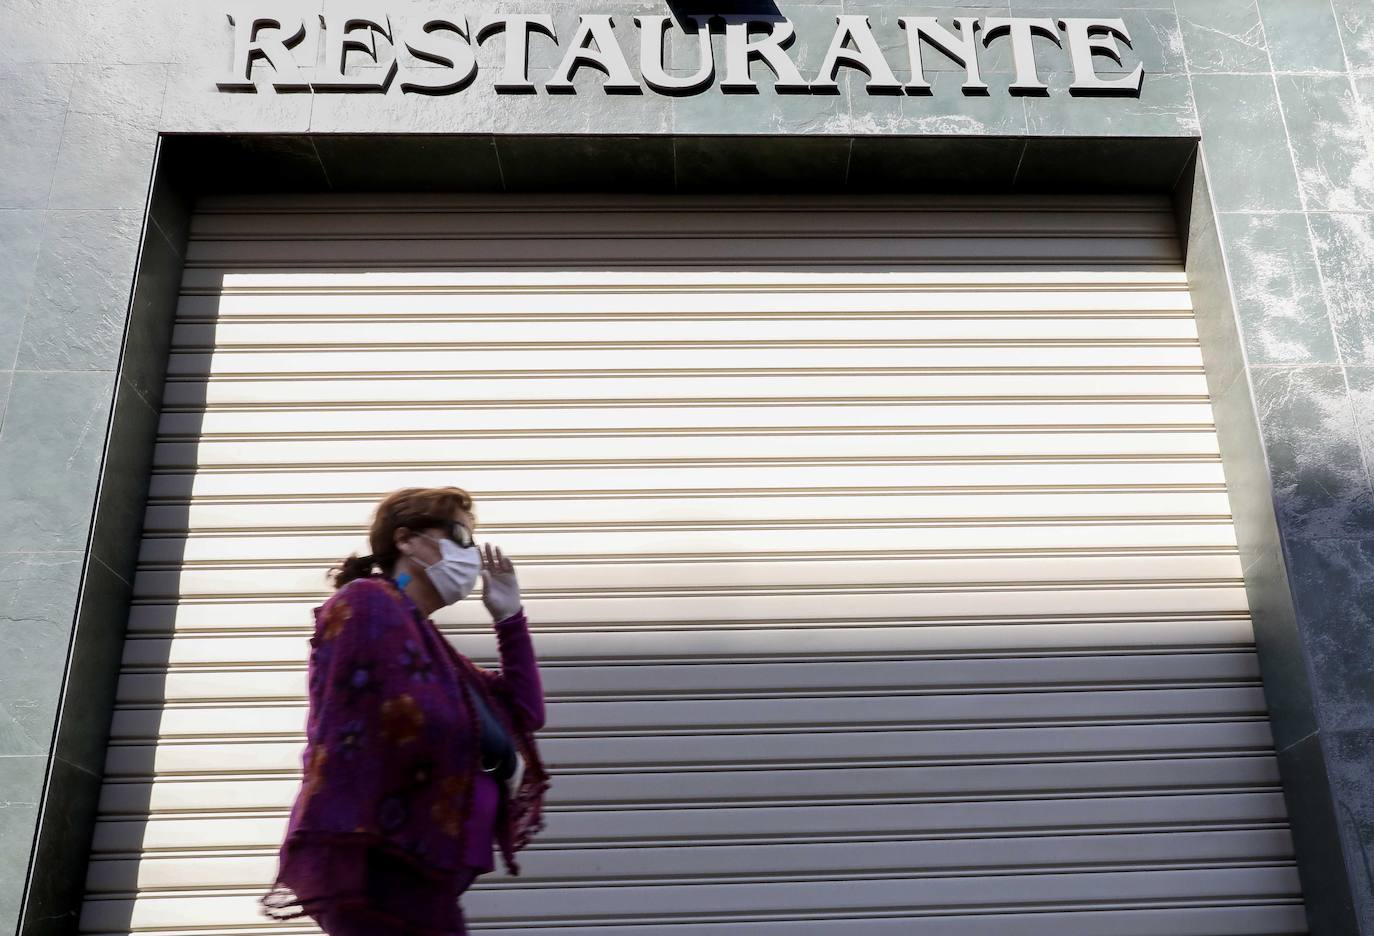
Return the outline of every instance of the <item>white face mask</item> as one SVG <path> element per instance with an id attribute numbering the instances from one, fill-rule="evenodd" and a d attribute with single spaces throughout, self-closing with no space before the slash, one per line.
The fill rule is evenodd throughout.
<path id="1" fill-rule="evenodd" d="M 479 549 L 476 545 L 466 548 L 460 546 L 452 540 L 429 537 L 439 543 L 441 558 L 423 570 L 445 605 L 454 604 L 470 594 L 475 586 L 481 566 Z"/>

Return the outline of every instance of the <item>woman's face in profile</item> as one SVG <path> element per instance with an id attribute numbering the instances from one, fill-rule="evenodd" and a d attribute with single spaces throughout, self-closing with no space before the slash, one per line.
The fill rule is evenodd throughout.
<path id="1" fill-rule="evenodd" d="M 416 535 L 410 538 L 409 558 L 420 567 L 426 567 L 438 562 L 442 555 L 439 541 L 447 538 L 450 532 L 442 527 L 433 527 L 416 531 Z M 470 533 L 474 531 L 475 520 L 470 512 L 460 509 L 455 514 L 455 521 L 465 527 Z"/>

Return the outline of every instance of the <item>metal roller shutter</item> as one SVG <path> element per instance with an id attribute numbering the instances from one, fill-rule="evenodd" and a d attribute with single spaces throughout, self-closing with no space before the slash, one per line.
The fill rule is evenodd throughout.
<path id="1" fill-rule="evenodd" d="M 329 197 L 205 199 L 194 219 L 81 931 L 92 934 L 306 932 L 313 927 L 272 925 L 256 913 L 299 776 L 309 611 L 327 592 L 323 569 L 356 548 L 375 500 L 398 485 L 459 483 L 478 498 L 479 536 L 503 543 L 518 565 L 551 703 L 543 743 L 555 777 L 547 832 L 525 854 L 523 876 L 487 875 L 464 900 L 475 930 L 492 936 L 730 934 L 1113 936 L 1296 933 L 1306 930 L 1199 347 L 1172 219 L 1164 198 L 681 199 Z M 475 598 L 436 618 L 465 653 L 492 664 L 495 640 Z"/>

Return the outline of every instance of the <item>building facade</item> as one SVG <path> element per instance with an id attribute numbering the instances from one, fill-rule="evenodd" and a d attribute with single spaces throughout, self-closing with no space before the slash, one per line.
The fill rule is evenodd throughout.
<path id="1" fill-rule="evenodd" d="M 549 681 L 553 810 L 527 881 L 489 880 L 469 895 L 472 917 L 491 932 L 687 931 L 849 933 L 1374 933 L 1374 304 L 1374 9 L 1356 0 L 1113 0 L 913 6 L 894 1 L 726 5 L 350 3 L 33 3 L 7 4 L 0 133 L 0 513 L 5 525 L 0 814 L 0 922 L 29 934 L 242 932 L 265 874 L 296 780 L 307 614 L 380 493 L 410 483 L 455 483 L 475 492 L 480 523 L 517 558 Z M 479 616 L 461 607 L 439 621 L 476 656 L 491 655 Z"/>

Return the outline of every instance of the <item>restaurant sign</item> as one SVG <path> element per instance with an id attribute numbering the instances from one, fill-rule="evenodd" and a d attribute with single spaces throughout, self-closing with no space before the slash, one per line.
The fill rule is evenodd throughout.
<path id="1" fill-rule="evenodd" d="M 256 4 L 227 12 L 232 40 L 232 65 L 216 84 L 225 92 L 253 92 L 266 85 L 279 92 L 418 93 L 436 95 L 459 93 L 479 77 L 478 49 L 498 42 L 504 54 L 491 80 L 497 93 L 576 93 L 573 76 L 584 67 L 601 73 L 604 94 L 698 94 L 718 83 L 723 92 L 757 93 L 756 62 L 773 73 L 775 93 L 838 93 L 843 69 L 861 74 L 867 94 L 932 94 L 927 74 L 934 55 L 962 70 L 964 95 L 990 94 L 979 68 L 979 54 L 997 42 L 1009 44 L 1014 74 L 1007 90 L 1012 95 L 1049 95 L 1036 64 L 1037 47 L 1066 52 L 1073 69 L 1068 94 L 1139 96 L 1144 76 L 1143 62 L 1124 72 L 1123 49 L 1132 43 L 1122 18 L 967 16 L 897 16 L 896 23 L 905 33 L 905 52 L 899 65 L 910 77 L 899 80 L 866 15 L 839 13 L 816 72 L 805 75 L 789 53 L 798 38 L 793 23 L 780 15 L 740 14 L 695 15 L 639 14 L 628 18 L 638 39 L 638 69 L 633 68 L 611 14 L 580 14 L 570 36 L 559 36 L 550 14 L 500 13 L 471 19 L 461 14 L 396 19 L 383 9 L 350 5 L 344 12 L 288 16 Z M 548 42 L 559 64 L 539 83 L 531 78 L 531 45 Z M 686 66 L 665 66 L 665 50 L 672 48 L 675 63 L 686 53 Z M 1119 70 L 1104 75 L 1099 66 L 1109 59 Z"/>

